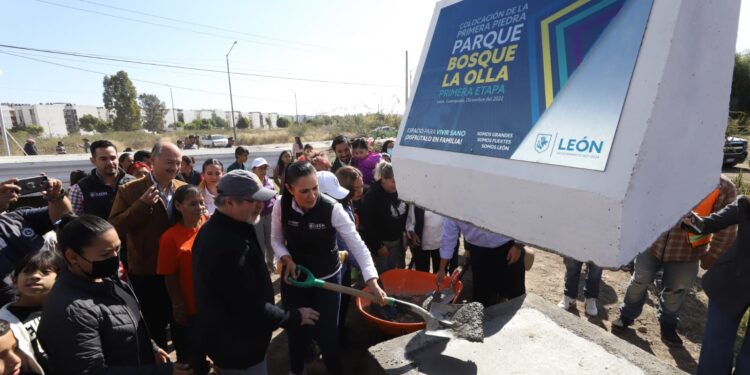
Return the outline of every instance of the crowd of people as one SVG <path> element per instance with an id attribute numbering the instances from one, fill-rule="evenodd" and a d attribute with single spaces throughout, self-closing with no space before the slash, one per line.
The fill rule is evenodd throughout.
<path id="1" fill-rule="evenodd" d="M 288 336 L 288 357 L 291 374 L 305 374 L 305 364 L 319 351 L 329 374 L 340 374 L 349 298 L 326 290 L 295 288 L 288 279 L 300 277 L 299 265 L 311 271 L 316 278 L 343 285 L 366 285 L 381 305 L 388 296 L 378 282 L 380 274 L 399 267 L 434 273 L 439 284 L 458 266 L 461 237 L 472 273 L 473 299 L 487 306 L 523 295 L 532 252 L 519 241 L 400 200 L 392 160 L 393 140 L 374 150 L 373 140 L 336 136 L 329 150 L 317 150 L 296 138 L 291 150 L 282 151 L 273 167 L 262 157 L 251 158 L 248 148 L 235 147 L 235 161 L 227 168 L 217 159 L 197 160 L 180 152 L 198 141 L 187 138 L 179 145 L 160 141 L 149 151 L 119 152 L 112 142 L 100 139 L 89 144 L 91 172 L 72 171 L 70 189 L 51 177 L 43 194 L 47 207 L 7 210 L 19 197 L 15 179 L 0 184 L 0 280 L 0 327 L 0 373 L 47 374 L 267 374 L 266 355 L 273 330 L 284 327 Z M 632 276 L 613 330 L 627 330 L 641 313 L 649 285 L 660 276 L 659 317 L 662 338 L 670 345 L 682 345 L 677 330 L 680 309 L 686 294 L 696 280 L 699 266 L 708 271 L 702 281 L 710 300 L 699 374 L 729 373 L 733 365 L 733 346 L 739 323 L 750 304 L 750 269 L 748 246 L 750 205 L 723 176 L 714 191 L 695 207 L 696 218 L 688 218 L 664 234 L 634 261 Z M 566 258 L 561 308 L 569 309 L 576 303 L 583 262 Z M 586 261 L 585 312 L 596 317 L 602 267 Z M 746 341 L 736 359 L 736 374 L 750 372 L 750 344 Z M 281 274 L 281 307 L 275 305 L 271 274 Z M 165 349 L 171 339 L 178 362 L 171 364 Z"/>

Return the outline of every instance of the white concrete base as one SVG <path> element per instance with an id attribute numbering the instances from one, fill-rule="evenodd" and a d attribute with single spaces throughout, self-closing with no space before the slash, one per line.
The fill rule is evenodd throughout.
<path id="1" fill-rule="evenodd" d="M 475 374 L 480 375 L 511 374 L 568 374 L 583 375 L 616 374 L 631 375 L 644 374 L 675 375 L 683 372 L 662 362 L 652 355 L 569 313 L 535 295 L 531 294 L 485 309 L 485 341 L 481 344 L 458 339 L 451 340 L 424 335 L 422 331 L 393 339 L 370 348 L 370 353 L 378 362 L 386 374 Z"/>
<path id="2" fill-rule="evenodd" d="M 618 266 L 628 262 L 645 249 L 663 232 L 672 226 L 718 184 L 720 173 L 740 4 L 740 0 L 707 0 L 703 1 L 655 1 L 651 13 L 607 166 L 604 172 L 401 146 L 397 143 L 393 160 L 400 197 L 443 214 L 584 261 L 591 260 L 602 266 Z M 597 105 L 595 97 L 590 104 L 594 109 Z"/>

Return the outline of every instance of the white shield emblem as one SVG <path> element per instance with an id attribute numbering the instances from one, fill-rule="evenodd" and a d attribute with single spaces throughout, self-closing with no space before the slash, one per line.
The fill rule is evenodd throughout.
<path id="1" fill-rule="evenodd" d="M 551 142 L 552 135 L 550 134 L 538 134 L 535 143 L 535 150 L 539 153 L 545 152 L 548 149 Z"/>

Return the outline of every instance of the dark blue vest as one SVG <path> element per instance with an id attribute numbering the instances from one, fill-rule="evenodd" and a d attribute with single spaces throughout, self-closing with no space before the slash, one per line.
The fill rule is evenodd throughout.
<path id="1" fill-rule="evenodd" d="M 331 198 L 321 194 L 315 206 L 305 214 L 301 214 L 287 205 L 282 205 L 285 212 L 284 234 L 286 241 L 286 245 L 295 263 L 305 266 L 317 277 L 327 276 L 335 272 L 339 267 L 338 248 L 336 240 L 336 231 L 331 222 L 333 208 L 337 202 Z"/>

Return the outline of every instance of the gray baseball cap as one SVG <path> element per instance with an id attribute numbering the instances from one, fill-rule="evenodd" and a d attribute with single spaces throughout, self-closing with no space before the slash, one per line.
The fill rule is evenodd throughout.
<path id="1" fill-rule="evenodd" d="M 264 188 L 256 175 L 246 170 L 241 170 L 237 169 L 225 174 L 220 180 L 217 187 L 218 193 L 225 196 L 256 200 L 257 201 L 267 201 L 275 197 L 276 193 L 274 190 Z"/>

